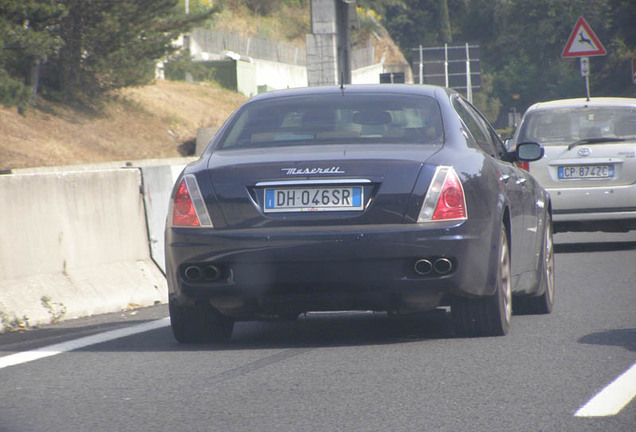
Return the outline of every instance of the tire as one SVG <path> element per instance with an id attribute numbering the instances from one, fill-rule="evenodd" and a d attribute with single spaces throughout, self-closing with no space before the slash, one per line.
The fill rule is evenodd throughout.
<path id="1" fill-rule="evenodd" d="M 551 217 L 548 214 L 542 248 L 542 258 L 539 264 L 539 287 L 538 291 L 541 295 L 530 297 L 515 297 L 513 300 L 513 312 L 518 315 L 539 314 L 547 314 L 551 312 L 553 308 L 555 288 L 554 255 L 553 238 L 552 240 L 553 230 Z"/>
<path id="2" fill-rule="evenodd" d="M 508 333 L 512 314 L 512 300 L 509 243 L 505 227 L 502 226 L 498 251 L 497 285 L 495 294 L 489 297 L 476 299 L 470 299 L 458 298 L 451 306 L 451 319 L 457 335 L 472 337 L 477 336 L 502 336 Z"/>
<path id="3" fill-rule="evenodd" d="M 233 320 L 223 316 L 210 306 L 193 306 L 191 307 L 178 305 L 173 300 L 169 300 L 169 310 L 171 321 L 171 327 L 175 338 L 178 342 L 183 344 L 192 343 L 224 343 L 229 342 L 233 329 Z"/>

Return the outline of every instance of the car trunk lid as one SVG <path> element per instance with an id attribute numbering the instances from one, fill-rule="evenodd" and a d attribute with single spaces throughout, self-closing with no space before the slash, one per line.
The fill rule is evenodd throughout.
<path id="1" fill-rule="evenodd" d="M 341 224 L 401 223 L 408 206 L 410 196 L 424 162 L 440 149 L 440 145 L 419 146 L 415 145 L 391 145 L 392 153 L 387 153 L 387 146 L 351 145 L 333 145 L 251 150 L 218 151 L 211 155 L 208 166 L 208 172 L 221 210 L 228 228 L 262 227 L 267 226 L 311 226 L 332 224 L 335 219 Z"/>

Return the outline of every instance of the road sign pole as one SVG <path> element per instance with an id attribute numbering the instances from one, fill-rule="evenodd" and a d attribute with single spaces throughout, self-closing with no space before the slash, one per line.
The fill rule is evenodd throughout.
<path id="1" fill-rule="evenodd" d="M 471 77 L 470 62 L 469 45 L 467 42 L 465 46 L 466 52 L 466 78 L 467 94 L 467 98 L 471 103 L 473 102 L 472 93 L 472 86 Z"/>
<path id="2" fill-rule="evenodd" d="M 585 78 L 586 90 L 587 99 L 589 102 L 590 98 L 589 81 L 590 69 L 589 58 L 587 57 L 580 57 L 580 69 L 581 75 Z"/>
<path id="3" fill-rule="evenodd" d="M 449 76 L 448 67 L 449 63 L 448 58 L 448 45 L 449 44 L 445 43 L 444 48 L 444 59 L 445 57 L 444 64 L 445 83 L 445 87 L 450 87 L 449 82 Z"/>
<path id="4" fill-rule="evenodd" d="M 421 44 L 419 47 L 419 83 L 420 85 L 423 84 L 423 48 Z"/>

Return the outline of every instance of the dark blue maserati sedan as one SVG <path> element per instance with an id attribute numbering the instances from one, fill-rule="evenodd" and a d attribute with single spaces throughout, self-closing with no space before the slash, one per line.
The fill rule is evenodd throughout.
<path id="1" fill-rule="evenodd" d="M 175 338 L 181 343 L 229 341 L 235 321 L 293 319 L 306 312 L 351 310 L 384 311 L 395 316 L 450 306 L 450 318 L 458 336 L 493 336 L 506 334 L 514 313 L 550 313 L 554 296 L 554 264 L 550 197 L 534 178 L 516 164 L 542 159 L 544 150 L 538 143 L 518 143 L 514 152 L 507 151 L 494 129 L 470 103 L 454 90 L 427 85 L 379 84 L 288 89 L 256 96 L 241 106 L 224 124 L 201 157 L 184 169 L 174 186 L 166 228 L 166 265 L 171 323 Z"/>

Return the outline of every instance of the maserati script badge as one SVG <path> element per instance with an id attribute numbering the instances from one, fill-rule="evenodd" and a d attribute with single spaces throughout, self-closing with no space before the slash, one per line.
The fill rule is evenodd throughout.
<path id="1" fill-rule="evenodd" d="M 334 167 L 324 168 L 286 168 L 280 169 L 288 175 L 303 175 L 326 174 L 344 174 L 345 172 L 338 167 Z"/>

